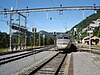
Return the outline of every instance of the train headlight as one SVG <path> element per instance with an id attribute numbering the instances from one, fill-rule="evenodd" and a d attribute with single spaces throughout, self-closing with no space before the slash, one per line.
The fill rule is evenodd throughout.
<path id="1" fill-rule="evenodd" d="M 67 43 L 63 43 L 63 45 L 67 45 Z"/>

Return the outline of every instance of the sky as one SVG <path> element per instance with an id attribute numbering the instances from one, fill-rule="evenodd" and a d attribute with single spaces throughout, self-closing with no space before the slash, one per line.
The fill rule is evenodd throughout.
<path id="1" fill-rule="evenodd" d="M 88 16 L 94 13 L 94 11 L 92 10 L 87 11 L 86 9 L 86 11 L 78 10 L 72 10 L 74 11 L 66 10 L 68 11 L 63 11 L 63 12 L 62 16 L 59 11 L 55 11 L 43 12 L 33 12 L 29 13 L 29 16 L 27 18 L 27 27 L 29 31 L 32 31 L 32 28 L 37 28 L 37 31 L 43 30 L 49 32 L 64 32 L 71 29 L 74 26 L 79 23 Z M 100 0 L 0 0 L 0 11 L 3 11 L 5 7 L 6 8 L 10 10 L 11 6 L 12 7 L 15 9 L 25 9 L 28 5 L 28 8 L 40 8 L 55 7 L 59 7 L 60 5 L 65 6 L 94 6 L 92 5 L 96 4 L 96 6 L 100 6 Z M 1 15 L 0 16 L 0 30 L 1 32 L 5 32 L 9 33 L 9 23 L 8 26 L 6 21 L 9 21 L 10 19 L 8 14 L 6 19 L 3 14 Z M 17 23 L 16 18 L 17 20 L 17 15 L 14 15 L 13 18 L 14 18 L 14 22 Z M 25 19 L 21 18 L 21 25 L 24 25 L 24 20 Z M 26 15 L 26 13 L 22 14 L 25 15 Z"/>

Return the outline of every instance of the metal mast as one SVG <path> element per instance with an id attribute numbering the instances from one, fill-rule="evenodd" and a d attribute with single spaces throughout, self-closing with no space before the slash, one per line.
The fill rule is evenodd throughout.
<path id="1" fill-rule="evenodd" d="M 100 6 L 69 6 L 67 7 L 57 7 L 43 8 L 35 8 L 29 9 L 29 8 L 17 10 L 11 10 L 13 11 L 8 10 L 4 11 L 0 11 L 0 14 L 4 14 L 7 13 L 5 14 L 16 13 L 21 13 L 34 12 L 41 12 L 54 11 L 67 10 L 99 10 L 100 8 Z"/>

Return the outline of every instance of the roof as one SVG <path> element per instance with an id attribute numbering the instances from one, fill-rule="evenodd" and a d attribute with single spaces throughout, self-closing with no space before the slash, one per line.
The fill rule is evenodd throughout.
<path id="1" fill-rule="evenodd" d="M 95 36 L 90 39 L 99 39 L 99 38 Z"/>

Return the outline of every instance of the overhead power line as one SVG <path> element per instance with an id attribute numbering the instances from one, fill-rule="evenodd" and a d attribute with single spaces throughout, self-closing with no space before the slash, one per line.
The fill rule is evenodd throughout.
<path id="1" fill-rule="evenodd" d="M 59 14 L 59 18 L 61 22 L 61 23 L 64 27 L 65 29 L 68 28 L 64 26 L 66 25 L 64 24 L 62 19 L 60 15 L 64 14 L 63 13 L 63 10 L 60 10 L 59 12 L 60 16 Z M 52 4 L 55 6 L 54 2 L 51 0 Z M 60 2 L 60 7 L 62 7 L 61 0 Z"/>
<path id="2" fill-rule="evenodd" d="M 51 0 L 53 6 L 55 6 L 54 2 Z"/>

